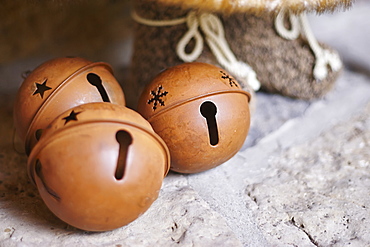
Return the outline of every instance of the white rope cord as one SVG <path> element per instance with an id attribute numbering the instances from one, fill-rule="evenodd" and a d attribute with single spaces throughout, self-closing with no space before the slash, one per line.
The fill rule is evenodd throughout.
<path id="1" fill-rule="evenodd" d="M 315 55 L 316 59 L 316 63 L 314 69 L 314 75 L 317 80 L 322 80 L 326 78 L 328 74 L 328 65 L 334 71 L 338 71 L 342 68 L 342 63 L 338 53 L 322 48 L 317 41 L 309 25 L 306 14 L 304 12 L 300 17 L 301 28 L 311 48 Z"/>
<path id="2" fill-rule="evenodd" d="M 186 22 L 186 17 L 170 20 L 154 20 L 146 19 L 140 16 L 134 11 L 131 14 L 132 18 L 138 23 L 150 26 L 158 26 L 156 27 L 165 26 L 172 26 L 182 24 Z"/>
<path id="3" fill-rule="evenodd" d="M 328 65 L 334 71 L 338 71 L 342 68 L 342 63 L 338 53 L 325 49 L 320 46 L 313 33 L 311 29 L 305 13 L 303 13 L 297 17 L 289 12 L 289 19 L 291 24 L 291 28 L 289 31 L 284 25 L 284 17 L 287 11 L 283 9 L 278 15 L 275 20 L 275 26 L 276 30 L 280 36 L 284 38 L 290 40 L 297 39 L 301 32 L 305 36 L 310 47 L 316 58 L 315 65 L 313 70 L 313 74 L 315 79 L 320 81 L 325 79 L 328 75 Z"/>
<path id="4" fill-rule="evenodd" d="M 199 26 L 204 34 L 208 45 L 219 63 L 223 67 L 229 72 L 237 77 L 244 78 L 253 89 L 258 91 L 260 87 L 260 83 L 257 79 L 256 74 L 252 68 L 244 62 L 237 60 L 230 48 L 226 40 L 222 23 L 218 17 L 209 13 L 203 13 L 199 14 L 194 11 L 187 13 L 187 17 L 170 20 L 150 20 L 141 17 L 134 12 L 132 14 L 133 19 L 139 23 L 150 26 L 171 26 L 186 23 L 188 30 L 178 43 L 176 51 L 177 55 L 185 62 L 194 62 L 201 54 L 203 49 L 204 41 L 199 29 Z M 193 38 L 195 41 L 195 47 L 191 52 L 187 53 L 185 52 L 185 48 Z"/>
<path id="5" fill-rule="evenodd" d="M 250 86 L 255 90 L 258 90 L 261 86 L 259 81 L 257 79 L 255 71 L 248 65 L 242 61 L 238 61 L 233 53 L 230 48 L 226 40 L 222 23 L 220 19 L 216 16 L 212 14 L 205 13 L 200 15 L 200 25 L 202 29 L 205 34 L 208 45 L 218 61 L 226 70 L 235 75 L 242 78 L 245 78 Z"/>
<path id="6" fill-rule="evenodd" d="M 204 41 L 201 34 L 198 29 L 199 23 L 198 19 L 195 13 L 196 12 L 189 12 L 189 13 L 185 19 L 186 25 L 187 23 L 188 30 L 178 43 L 176 50 L 177 53 L 180 58 L 185 62 L 192 62 L 194 61 L 201 55 L 203 48 Z M 195 41 L 195 45 L 194 49 L 190 53 L 186 53 L 185 51 L 186 47 L 188 44 L 194 37 Z"/>
<path id="7" fill-rule="evenodd" d="M 293 15 L 289 15 L 289 20 L 291 25 L 291 29 L 289 30 L 285 27 L 284 23 L 284 19 L 286 14 L 286 10 L 282 9 L 277 16 L 275 20 L 275 26 L 276 30 L 280 36 L 288 40 L 292 40 L 297 39 L 300 34 L 299 20 L 298 20 L 297 16 Z"/>

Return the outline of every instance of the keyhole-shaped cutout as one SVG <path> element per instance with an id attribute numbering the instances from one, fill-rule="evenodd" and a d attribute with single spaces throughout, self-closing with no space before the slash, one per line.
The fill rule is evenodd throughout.
<path id="1" fill-rule="evenodd" d="M 119 144 L 119 154 L 115 173 L 115 177 L 117 180 L 121 180 L 124 176 L 126 165 L 127 156 L 129 147 L 132 143 L 132 137 L 127 131 L 123 130 L 119 130 L 116 134 L 116 139 Z"/>
<path id="2" fill-rule="evenodd" d="M 203 103 L 202 103 L 200 108 L 200 112 L 203 117 L 206 118 L 207 126 L 208 126 L 209 140 L 211 145 L 213 146 L 217 145 L 219 141 L 219 137 L 217 124 L 216 117 L 217 109 L 216 105 L 213 102 L 207 101 Z"/>
<path id="3" fill-rule="evenodd" d="M 103 101 L 106 102 L 110 102 L 109 96 L 108 95 L 102 83 L 102 81 L 100 77 L 96 74 L 94 73 L 90 73 L 87 75 L 87 79 L 90 84 L 96 87 L 99 92 L 101 96 Z"/>

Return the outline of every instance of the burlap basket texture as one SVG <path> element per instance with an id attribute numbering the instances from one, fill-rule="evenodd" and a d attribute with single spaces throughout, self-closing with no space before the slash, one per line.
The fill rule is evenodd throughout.
<path id="1" fill-rule="evenodd" d="M 260 12 L 252 13 L 239 12 L 222 14 L 216 13 L 224 24 L 225 37 L 236 58 L 249 64 L 257 74 L 257 78 L 261 84 L 261 89 L 268 92 L 281 94 L 292 98 L 311 99 L 321 97 L 331 89 L 340 71 L 328 70 L 328 76 L 322 80 L 315 79 L 313 75 L 313 68 L 315 64 L 315 56 L 311 49 L 302 35 L 293 40 L 288 40 L 278 35 L 274 25 L 277 12 Z M 135 92 L 140 93 L 143 87 L 160 71 L 171 66 L 183 63 L 176 53 L 176 47 L 178 42 L 189 29 L 185 24 L 158 27 L 136 23 L 134 31 L 134 50 L 132 60 L 132 69 L 131 80 L 135 87 Z M 186 16 L 188 12 L 195 9 L 182 6 L 168 5 L 157 1 L 139 0 L 134 2 L 134 10 L 138 16 L 151 20 L 171 20 Z M 201 54 L 197 61 L 206 62 L 220 66 L 206 44 Z M 193 39 L 186 48 L 190 51 L 195 47 Z M 247 85 L 246 81 L 234 75 L 241 84 Z M 288 29 L 290 24 L 286 19 L 285 23 Z M 325 44 L 320 44 L 324 48 L 328 48 Z M 350 2 L 345 0 L 346 7 Z M 319 6 L 322 12 L 324 7 Z"/>

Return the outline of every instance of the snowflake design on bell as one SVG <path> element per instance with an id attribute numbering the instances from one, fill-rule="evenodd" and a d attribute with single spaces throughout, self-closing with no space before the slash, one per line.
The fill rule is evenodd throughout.
<path id="1" fill-rule="evenodd" d="M 232 88 L 233 86 L 238 87 L 237 83 L 235 82 L 234 78 L 233 78 L 229 75 L 223 71 L 220 71 L 221 75 L 222 74 L 221 78 L 223 79 L 227 79 L 229 82 L 229 84 Z"/>
<path id="2" fill-rule="evenodd" d="M 160 85 L 157 90 L 157 91 L 152 90 L 150 94 L 152 95 L 152 98 L 148 100 L 147 104 L 148 103 L 149 104 L 153 103 L 153 110 L 155 110 L 157 109 L 157 105 L 164 106 L 165 104 L 164 100 L 162 98 L 168 94 L 168 92 L 163 90 L 163 87 Z"/>

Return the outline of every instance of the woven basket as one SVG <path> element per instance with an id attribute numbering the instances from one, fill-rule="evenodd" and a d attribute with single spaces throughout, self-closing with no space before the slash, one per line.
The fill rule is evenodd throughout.
<path id="1" fill-rule="evenodd" d="M 334 71 L 328 67 L 328 74 L 325 78 L 318 80 L 312 75 L 316 60 L 315 55 L 302 34 L 292 41 L 280 36 L 275 28 L 275 21 L 280 9 L 289 5 L 278 5 L 274 11 L 264 11 L 260 8 L 240 9 L 236 11 L 231 7 L 222 13 L 217 13 L 219 9 L 200 6 L 201 10 L 212 10 L 214 15 L 218 16 L 223 25 L 226 41 L 238 60 L 245 62 L 255 71 L 262 89 L 268 92 L 281 94 L 292 98 L 311 99 L 323 96 L 331 89 L 340 70 Z M 184 62 L 176 53 L 177 44 L 188 30 L 186 23 L 164 26 L 158 26 L 135 23 L 134 49 L 132 63 L 131 83 L 133 84 L 134 92 L 140 93 L 143 87 L 160 71 L 167 68 Z M 174 0 L 167 4 L 165 0 L 154 1 L 146 0 L 139 0 L 134 2 L 134 12 L 141 18 L 149 20 L 172 20 L 184 17 L 191 11 L 199 11 L 199 8 L 195 8 L 195 2 L 203 3 L 207 1 L 179 1 Z M 335 1 L 320 1 L 321 4 L 306 6 L 309 10 L 321 12 L 325 10 L 333 10 L 340 7 L 347 7 L 351 1 Z M 221 66 L 207 45 L 204 45 L 203 51 L 196 61 L 209 63 Z M 234 75 L 240 83 L 246 85 L 248 91 L 254 91 L 247 87 L 249 81 Z M 186 47 L 187 52 L 193 50 L 196 42 L 192 39 Z M 302 5 L 298 5 L 292 10 L 296 13 L 303 11 Z M 288 30 L 290 23 L 286 17 L 285 25 Z M 320 44 L 322 48 L 332 50 L 324 44 Z M 293 1 L 282 1 L 286 3 Z"/>

